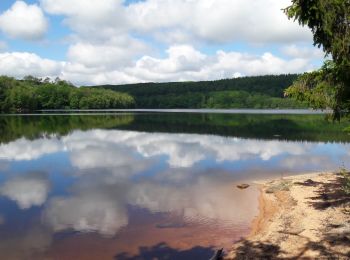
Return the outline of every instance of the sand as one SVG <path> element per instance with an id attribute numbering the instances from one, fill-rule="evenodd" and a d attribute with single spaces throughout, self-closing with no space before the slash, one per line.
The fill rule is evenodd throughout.
<path id="1" fill-rule="evenodd" d="M 254 220 L 251 233 L 247 238 L 241 240 L 233 246 L 232 250 L 225 259 L 346 259 L 350 259 L 350 197 L 341 190 L 341 175 L 330 173 L 327 174 L 314 174 L 293 176 L 271 181 L 266 181 L 261 184 L 261 194 L 259 200 L 259 216 Z"/>

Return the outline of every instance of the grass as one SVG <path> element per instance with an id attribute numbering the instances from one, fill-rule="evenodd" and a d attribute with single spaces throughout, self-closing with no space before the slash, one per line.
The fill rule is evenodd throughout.
<path id="1" fill-rule="evenodd" d="M 280 191 L 289 191 L 291 186 L 293 185 L 292 181 L 288 180 L 281 180 L 280 182 L 271 184 L 271 186 L 270 186 L 266 189 L 266 193 L 274 193 Z"/>

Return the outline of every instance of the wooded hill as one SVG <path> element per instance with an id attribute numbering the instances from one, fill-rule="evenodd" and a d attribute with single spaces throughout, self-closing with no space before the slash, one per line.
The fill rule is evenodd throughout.
<path id="1" fill-rule="evenodd" d="M 82 88 L 77 88 L 68 82 L 58 79 L 54 82 L 52 82 L 48 79 L 40 79 L 30 76 L 25 77 L 23 80 L 18 80 L 10 77 L 0 76 L 0 112 L 26 112 L 49 109 L 100 109 L 123 108 L 134 108 L 134 100 L 130 95 L 109 90 L 104 89 Z"/>
<path id="2" fill-rule="evenodd" d="M 274 75 L 247 77 L 211 81 L 189 82 L 150 83 L 146 83 L 119 85 L 109 85 L 93 86 L 93 88 L 103 88 L 131 95 L 135 100 L 137 108 L 296 108 L 307 107 L 303 103 L 284 97 L 284 90 L 291 85 L 298 76 L 297 74 L 287 74 L 285 75 Z"/>
<path id="3" fill-rule="evenodd" d="M 45 109 L 102 109 L 125 108 L 299 108 L 306 107 L 303 103 L 284 97 L 284 91 L 298 76 L 294 74 L 289 75 L 246 77 L 213 81 L 191 82 L 153 83 L 146 83 L 123 85 L 109 85 L 85 87 L 78 88 L 66 81 L 58 79 L 53 82 L 48 79 L 40 79 L 30 76 L 20 80 L 4 76 L 0 76 L 0 112 L 26 112 Z"/>

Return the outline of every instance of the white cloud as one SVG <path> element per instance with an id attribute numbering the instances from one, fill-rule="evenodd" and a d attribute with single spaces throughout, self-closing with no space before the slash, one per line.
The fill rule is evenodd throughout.
<path id="1" fill-rule="evenodd" d="M 136 49 L 139 54 L 143 47 L 141 43 L 131 42 L 129 51 L 123 51 L 122 47 L 110 44 L 104 45 L 92 45 L 88 43 L 81 43 L 71 46 L 68 57 L 71 61 L 63 62 L 42 58 L 35 54 L 15 52 L 0 53 L 0 74 L 18 77 L 29 75 L 40 77 L 54 77 L 58 76 L 79 85 L 90 84 L 115 84 L 145 82 L 149 82 L 213 80 L 243 76 L 288 73 L 299 73 L 317 68 L 312 63 L 312 56 L 307 56 L 284 59 L 267 52 L 261 55 L 253 55 L 245 53 L 218 51 L 212 55 L 204 54 L 190 45 L 173 45 L 167 51 L 168 57 L 158 58 L 146 55 L 138 59 L 134 62 L 130 61 L 131 57 L 136 57 Z"/>
<path id="2" fill-rule="evenodd" d="M 283 54 L 293 58 L 298 58 L 307 57 L 315 59 L 320 59 L 324 58 L 324 53 L 321 48 L 304 47 L 298 46 L 295 44 L 291 44 L 293 45 L 287 45 L 281 48 Z"/>
<path id="3" fill-rule="evenodd" d="M 299 49 L 299 42 L 311 43 L 312 39 L 310 30 L 300 26 L 286 17 L 280 9 L 289 5 L 291 0 L 249 0 L 245 1 L 233 0 L 181 0 L 175 1 L 165 0 L 147 0 L 127 5 L 121 0 L 93 0 L 88 3 L 84 0 L 40 0 L 40 7 L 51 15 L 63 16 L 63 24 L 71 29 L 68 42 L 67 60 L 63 62 L 46 59 L 32 53 L 20 52 L 0 53 L 0 74 L 21 77 L 30 74 L 41 77 L 53 77 L 58 76 L 79 85 L 136 83 L 141 82 L 187 81 L 208 80 L 254 75 L 288 73 L 298 73 L 315 69 L 315 59 L 322 59 L 317 51 Z M 247 51 L 220 51 L 221 43 L 238 43 L 248 43 L 246 50 L 254 49 L 254 46 L 267 46 L 271 44 L 290 44 L 282 50 L 286 59 L 269 52 L 258 54 L 252 54 Z M 23 2 L 16 2 L 8 12 L 20 9 L 31 8 L 42 14 L 41 9 L 35 5 L 27 5 Z M 209 46 L 216 46 L 217 52 L 209 54 L 203 51 Z M 159 49 L 166 48 L 164 56 Z M 29 30 L 32 26 L 24 26 Z"/>
<path id="4" fill-rule="evenodd" d="M 134 64 L 122 68 L 112 69 L 112 65 L 107 68 L 99 58 L 94 58 L 90 61 L 80 61 L 86 64 L 74 63 L 66 64 L 63 71 L 63 77 L 73 82 L 77 82 L 81 84 L 104 84 L 109 83 L 113 84 L 158 81 L 156 82 L 175 81 L 185 81 L 212 80 L 244 76 L 288 73 L 298 73 L 315 69 L 315 67 L 312 63 L 312 57 L 309 56 L 286 59 L 281 58 L 268 52 L 261 55 L 253 55 L 245 53 L 218 51 L 212 55 L 207 55 L 197 50 L 192 45 L 175 45 L 168 48 L 167 52 L 168 56 L 163 58 L 158 58 L 146 55 L 137 60 Z M 113 63 L 112 59 L 106 58 L 106 64 Z M 87 67 L 85 64 L 95 65 L 95 67 Z M 114 62 L 118 64 L 119 61 Z"/>
<path id="5" fill-rule="evenodd" d="M 121 33 L 134 32 L 157 35 L 159 39 L 167 39 L 160 35 L 164 32 L 178 42 L 185 42 L 193 36 L 203 41 L 214 42 L 251 41 L 262 43 L 267 42 L 280 42 L 311 41 L 311 31 L 302 28 L 296 23 L 287 19 L 281 9 L 290 5 L 290 0 L 248 0 L 244 1 L 234 0 L 180 0 L 176 1 L 152 0 L 142 1 L 125 6 L 121 0 L 92 0 L 87 5 L 85 0 L 41 0 L 41 5 L 45 11 L 51 14 L 65 16 L 65 23 L 81 37 L 92 39 L 107 39 Z"/>
<path id="6" fill-rule="evenodd" d="M 52 77 L 59 76 L 62 72 L 64 64 L 65 63 L 43 58 L 33 53 L 21 52 L 6 52 L 4 53 L 0 53 L 0 74 L 10 76 L 17 77 L 21 78 L 27 75 L 31 75 L 39 77 L 43 77 L 50 76 Z"/>
<path id="7" fill-rule="evenodd" d="M 78 33 L 79 37 L 91 40 L 105 40 L 124 32 L 125 33 L 127 29 L 127 23 L 121 0 L 90 0 L 87 4 L 86 0 L 40 0 L 41 5 L 46 12 L 55 15 L 62 15 L 66 17 L 64 21 L 72 30 Z"/>
<path id="8" fill-rule="evenodd" d="M 219 51 L 213 55 L 206 55 L 196 50 L 192 46 L 184 45 L 173 46 L 168 49 L 168 57 L 161 59 L 154 58 L 146 55 L 136 62 L 135 67 L 125 68 L 124 73 L 133 75 L 141 81 L 173 81 L 204 80 L 212 80 L 224 78 L 230 78 L 243 75 L 256 75 L 273 74 L 301 72 L 312 69 L 311 61 L 308 57 L 291 59 L 286 60 L 278 57 L 270 53 L 265 53 L 261 55 L 253 55 L 237 52 L 229 52 Z"/>
<path id="9" fill-rule="evenodd" d="M 7 197 L 12 200 L 16 201 L 20 209 L 27 209 L 33 206 L 39 206 L 43 205 L 47 198 L 50 188 L 50 184 L 47 175 L 39 173 L 35 173 L 33 174 L 29 174 L 24 176 L 16 177 L 5 182 L 0 188 L 0 194 Z"/>
<path id="10" fill-rule="evenodd" d="M 68 60 L 73 63 L 82 65 L 88 68 L 97 68 L 102 71 L 107 71 L 112 69 L 116 69 L 128 65 L 132 65 L 133 60 L 137 55 L 141 55 L 147 48 L 143 43 L 137 40 L 130 37 L 114 37 L 103 43 L 78 42 L 70 46 L 68 52 Z"/>
<path id="11" fill-rule="evenodd" d="M 13 38 L 18 38 L 28 40 L 37 40 L 43 38 L 48 28 L 48 23 L 40 7 L 36 5 L 28 5 L 23 1 L 16 1 L 9 9 L 0 15 L 0 29 L 7 35 Z"/>
<path id="12" fill-rule="evenodd" d="M 168 56 L 162 59 L 144 55 L 133 63 L 128 58 L 135 57 L 134 50 L 143 49 L 142 44 L 131 44 L 130 52 L 118 46 L 108 45 L 94 45 L 79 43 L 70 47 L 68 55 L 70 62 L 63 62 L 42 58 L 35 54 L 15 52 L 9 53 L 0 53 L 0 74 L 12 76 L 20 78 L 29 75 L 40 77 L 54 77 L 58 76 L 77 84 L 115 84 L 157 81 L 161 82 L 172 81 L 184 81 L 213 80 L 243 76 L 288 73 L 298 73 L 315 69 L 310 56 L 287 59 L 283 59 L 270 53 L 265 53 L 259 56 L 236 52 L 229 52 L 219 51 L 213 55 L 207 55 L 195 49 L 189 45 L 180 45 L 172 46 L 167 50 Z"/>
<path id="13" fill-rule="evenodd" d="M 149 0 L 130 5 L 127 9 L 128 16 L 135 30 L 151 33 L 155 31 L 158 33 L 163 30 L 167 31 L 172 29 L 177 30 L 180 28 L 182 32 L 195 36 L 204 41 L 215 42 L 247 41 L 256 43 L 275 42 L 284 42 L 307 41 L 311 41 L 311 34 L 309 30 L 301 28 L 298 24 L 288 20 L 281 9 L 286 7 L 292 3 L 288 0 L 247 0 L 243 1 L 237 0 L 180 0 L 176 1 L 166 0 Z"/>

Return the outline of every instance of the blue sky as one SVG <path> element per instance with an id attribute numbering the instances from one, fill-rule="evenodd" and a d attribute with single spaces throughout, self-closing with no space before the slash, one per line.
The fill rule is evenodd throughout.
<path id="1" fill-rule="evenodd" d="M 312 45 L 312 36 L 310 31 L 287 19 L 280 9 L 290 4 L 290 0 L 175 0 L 125 0 L 33 0 L 19 1 L 1 0 L 0 5 L 0 73 L 19 78 L 29 74 L 39 77 L 60 77 L 79 85 L 91 84 L 176 81 L 207 80 L 253 75 L 292 73 L 300 73 L 318 68 L 323 60 L 323 53 Z"/>

